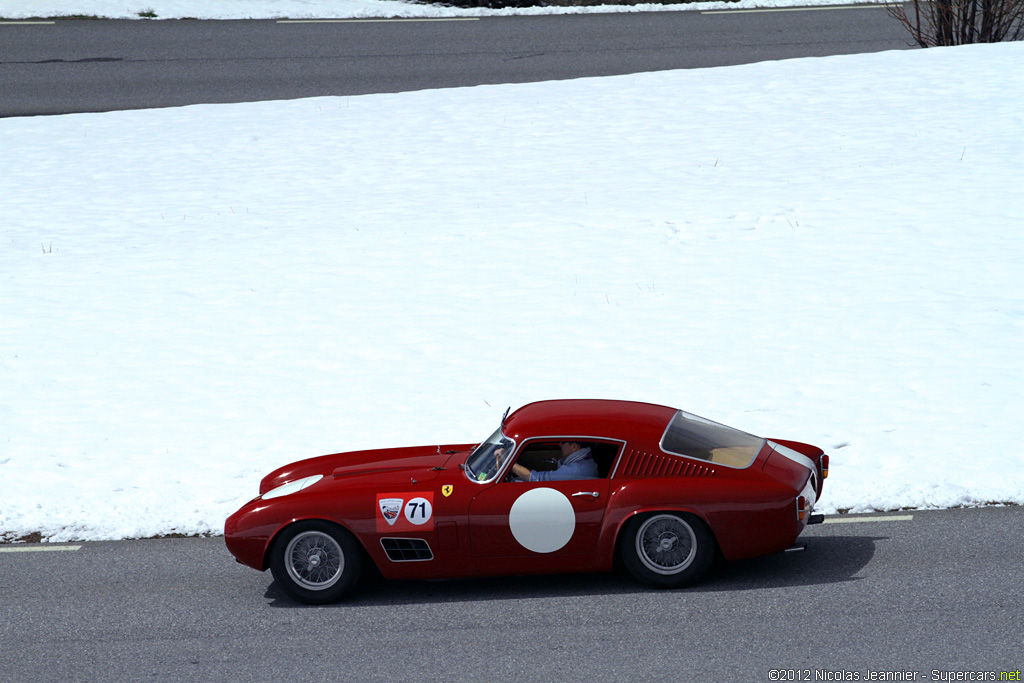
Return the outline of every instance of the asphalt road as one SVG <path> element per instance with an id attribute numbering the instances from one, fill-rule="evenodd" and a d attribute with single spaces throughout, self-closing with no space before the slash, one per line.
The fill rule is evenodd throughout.
<path id="1" fill-rule="evenodd" d="M 328 607 L 306 607 L 288 600 L 269 576 L 235 564 L 219 538 L 86 543 L 72 551 L 0 552 L 0 681 L 265 681 L 278 680 L 441 681 L 771 681 L 770 670 L 785 670 L 781 680 L 839 680 L 844 671 L 866 681 L 868 672 L 907 672 L 901 680 L 951 680 L 946 672 L 1013 672 L 1024 668 L 1024 584 L 1020 581 L 1024 542 L 1024 507 L 871 514 L 872 521 L 822 524 L 806 531 L 807 550 L 722 566 L 698 587 L 675 591 L 647 590 L 616 574 L 427 582 L 370 582 L 354 600 Z"/>
<path id="2" fill-rule="evenodd" d="M 43 25 L 19 23 L 0 25 L 0 116 L 47 114 L 387 92 L 485 84 L 526 82 L 757 62 L 766 60 L 902 49 L 910 44 L 905 30 L 880 7 L 752 12 L 673 12 L 489 18 L 460 21 L 351 21 L 336 23 L 284 23 L 273 21 L 92 21 L 59 20 Z"/>

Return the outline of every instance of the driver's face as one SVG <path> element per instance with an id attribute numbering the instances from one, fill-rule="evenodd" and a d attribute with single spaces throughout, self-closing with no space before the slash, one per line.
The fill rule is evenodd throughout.
<path id="1" fill-rule="evenodd" d="M 579 444 L 575 442 L 563 442 L 559 444 L 563 458 L 568 456 L 580 449 Z"/>

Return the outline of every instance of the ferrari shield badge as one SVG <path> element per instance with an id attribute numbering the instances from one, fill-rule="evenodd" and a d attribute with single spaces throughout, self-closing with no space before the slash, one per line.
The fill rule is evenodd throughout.
<path id="1" fill-rule="evenodd" d="M 443 485 L 441 489 L 442 494 L 444 497 L 448 497 L 452 494 L 453 490 L 453 485 Z"/>

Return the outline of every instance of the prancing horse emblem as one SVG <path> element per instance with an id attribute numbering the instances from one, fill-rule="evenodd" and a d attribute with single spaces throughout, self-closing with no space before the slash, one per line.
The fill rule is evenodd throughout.
<path id="1" fill-rule="evenodd" d="M 442 494 L 444 497 L 448 497 L 452 494 L 453 490 L 453 485 L 443 485 L 441 489 Z"/>

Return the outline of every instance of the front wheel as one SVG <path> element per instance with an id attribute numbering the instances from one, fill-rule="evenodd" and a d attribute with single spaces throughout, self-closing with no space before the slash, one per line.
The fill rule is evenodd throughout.
<path id="1" fill-rule="evenodd" d="M 620 547 L 623 561 L 626 567 L 637 580 L 657 587 L 672 588 L 681 587 L 694 582 L 706 572 L 714 559 L 715 543 L 710 531 L 702 521 L 691 515 L 683 513 L 657 513 L 635 517 L 628 522 L 624 529 Z"/>
<path id="2" fill-rule="evenodd" d="M 294 524 L 284 530 L 275 542 L 271 552 L 270 567 L 274 578 L 289 595 L 299 601 L 310 604 L 324 604 L 337 601 L 352 589 L 358 580 L 362 561 L 361 549 L 357 541 L 343 528 L 327 522 L 316 520 L 309 520 Z"/>

